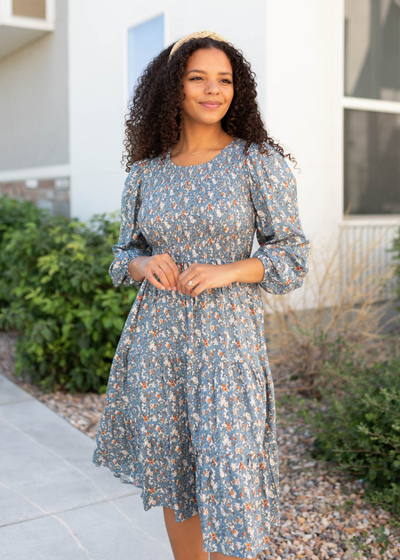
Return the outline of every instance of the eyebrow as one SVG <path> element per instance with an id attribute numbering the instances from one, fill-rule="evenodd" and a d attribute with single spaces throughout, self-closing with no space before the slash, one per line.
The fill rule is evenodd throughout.
<path id="1" fill-rule="evenodd" d="M 196 72 L 205 74 L 206 72 L 202 70 L 194 69 L 187 72 L 188 75 L 191 72 Z M 218 75 L 229 75 L 233 76 L 231 72 L 219 72 Z"/>

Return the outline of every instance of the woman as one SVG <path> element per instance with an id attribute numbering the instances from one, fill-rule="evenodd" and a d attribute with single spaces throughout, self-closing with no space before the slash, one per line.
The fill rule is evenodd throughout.
<path id="1" fill-rule="evenodd" d="M 95 466 L 106 466 L 124 482 L 140 487 L 145 511 L 154 506 L 163 506 L 165 522 L 175 560 L 207 560 L 234 559 L 253 559 L 268 546 L 271 527 L 279 525 L 279 480 L 274 391 L 265 342 L 261 288 L 272 294 L 285 294 L 301 286 L 306 273 L 309 245 L 299 220 L 295 179 L 282 154 L 282 149 L 267 136 L 257 107 L 254 74 L 240 52 L 218 34 L 206 31 L 190 34 L 160 53 L 149 65 L 138 83 L 127 123 L 128 174 L 123 192 L 120 236 L 109 271 L 114 285 L 134 285 L 140 288 L 125 325 L 113 362 L 93 459 Z M 250 258 L 255 231 L 260 247 Z"/>

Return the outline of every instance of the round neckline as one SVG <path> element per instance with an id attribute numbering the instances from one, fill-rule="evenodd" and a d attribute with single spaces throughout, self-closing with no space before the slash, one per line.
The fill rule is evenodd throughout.
<path id="1" fill-rule="evenodd" d="M 237 141 L 237 137 L 234 137 L 232 141 L 228 144 L 213 158 L 203 163 L 186 166 L 179 165 L 173 162 L 171 158 L 171 154 L 172 148 L 169 148 L 167 153 L 167 157 L 170 164 L 174 167 L 180 169 L 200 168 L 216 160 L 222 155 L 226 153 L 227 149 L 233 145 Z"/>

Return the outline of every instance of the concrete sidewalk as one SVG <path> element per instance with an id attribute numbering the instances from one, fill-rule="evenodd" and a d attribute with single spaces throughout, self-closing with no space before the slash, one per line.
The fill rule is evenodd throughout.
<path id="1" fill-rule="evenodd" d="M 0 374 L 0 556 L 2 560 L 173 560 L 161 506 L 144 512 L 139 488 L 123 483 L 112 475 L 108 469 L 95 466 L 91 461 L 94 448 L 94 441 Z"/>

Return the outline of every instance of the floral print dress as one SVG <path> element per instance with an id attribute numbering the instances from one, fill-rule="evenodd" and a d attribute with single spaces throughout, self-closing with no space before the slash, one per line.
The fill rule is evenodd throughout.
<path id="1" fill-rule="evenodd" d="M 285 294 L 301 287 L 307 271 L 309 241 L 304 235 L 299 217 L 296 180 L 282 155 L 268 143 L 270 155 L 259 153 L 257 144 L 251 143 L 248 156 L 244 154 L 245 140 L 236 137 L 215 157 L 206 163 L 183 167 L 172 162 L 169 149 L 164 160 L 161 156 L 134 162 L 126 179 L 122 196 L 120 237 L 113 249 L 115 257 L 109 270 L 114 286 L 135 284 L 139 290 L 123 329 L 111 367 L 104 409 L 99 427 L 93 459 L 94 465 L 107 467 L 123 482 L 140 487 L 144 510 L 157 506 L 173 508 L 178 523 L 200 513 L 204 550 L 250 559 L 269 547 L 270 529 L 279 524 L 279 475 L 274 388 L 266 349 L 261 288 L 272 294 Z M 192 263 L 223 264 L 258 256 L 264 267 L 263 279 L 257 283 L 232 283 L 224 287 L 208 289 L 195 297 L 157 288 L 145 279 L 137 283 L 128 272 L 129 261 L 135 256 L 168 253 L 182 271 Z M 255 231 L 260 247 L 251 255 Z"/>

